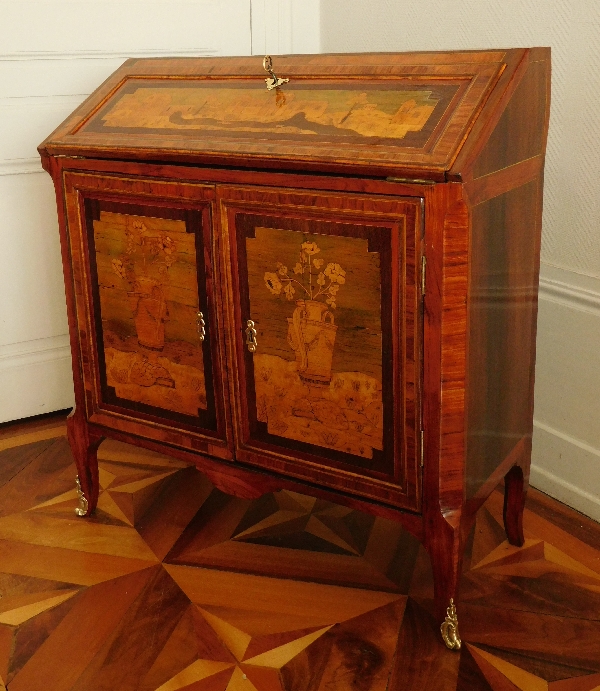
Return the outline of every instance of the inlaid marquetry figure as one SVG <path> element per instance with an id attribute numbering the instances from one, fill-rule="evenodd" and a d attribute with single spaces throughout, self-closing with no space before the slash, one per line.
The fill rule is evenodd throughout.
<path id="1" fill-rule="evenodd" d="M 107 385 L 114 388 L 117 396 L 131 401 L 195 416 L 199 408 L 206 408 L 206 397 L 202 348 L 197 336 L 196 317 L 198 309 L 195 240 L 193 234 L 186 233 L 185 221 L 101 211 L 99 220 L 93 220 Z"/>
<path id="2" fill-rule="evenodd" d="M 218 489 L 247 501 L 277 489 L 307 494 L 399 522 L 421 541 L 431 558 L 438 637 L 457 650 L 461 607 L 459 585 L 465 541 L 480 506 L 504 477 L 506 481 L 504 521 L 510 543 L 523 545 L 523 508 L 528 485 L 533 421 L 533 382 L 544 161 L 550 102 L 550 54 L 545 48 L 456 52 L 129 60 L 40 146 L 44 166 L 52 175 L 56 187 L 70 325 L 76 409 L 67 426 L 83 495 L 79 513 L 90 515 L 98 500 L 97 446 L 107 437 L 166 452 L 198 467 Z"/>
<path id="3" fill-rule="evenodd" d="M 192 90 L 186 84 L 172 85 L 145 80 L 132 83 L 112 107 L 87 124 L 86 130 L 105 130 L 134 129 L 159 131 L 225 132 L 232 134 L 251 132 L 280 136 L 292 134 L 307 137 L 331 135 L 360 138 L 383 138 L 387 140 L 403 140 L 410 132 L 415 136 L 422 132 L 440 102 L 454 95 L 455 88 L 447 85 L 389 90 L 374 84 L 344 85 L 343 89 L 317 85 L 291 83 L 279 92 L 285 99 L 265 92 L 264 86 L 254 83 L 231 86 L 219 85 L 217 89 L 212 85 L 197 83 Z"/>
<path id="4" fill-rule="evenodd" d="M 251 313 L 263 332 L 255 356 L 258 420 L 267 423 L 270 432 L 287 438 L 330 448 L 365 457 L 371 457 L 373 448 L 382 449 L 383 426 L 381 369 L 382 347 L 379 257 L 376 253 L 369 254 L 367 239 L 302 234 L 288 230 L 257 228 L 255 239 L 247 239 Z M 260 292 L 256 279 L 271 258 L 279 253 L 286 263 L 277 260 L 276 271 L 264 271 L 264 282 L 271 298 Z M 335 324 L 334 311 L 340 311 L 340 325 Z M 292 314 L 283 321 L 280 315 L 284 310 Z M 346 285 L 347 274 L 351 276 L 353 285 Z M 277 312 L 273 308 L 274 299 L 279 301 Z"/>

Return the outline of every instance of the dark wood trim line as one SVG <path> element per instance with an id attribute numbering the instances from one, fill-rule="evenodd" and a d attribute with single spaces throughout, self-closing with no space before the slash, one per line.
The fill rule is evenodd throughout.
<path id="1" fill-rule="evenodd" d="M 541 154 L 473 180 L 467 183 L 464 188 L 471 206 L 475 206 L 497 196 L 504 194 L 531 181 L 537 177 L 543 169 L 544 161 L 544 156 Z"/>

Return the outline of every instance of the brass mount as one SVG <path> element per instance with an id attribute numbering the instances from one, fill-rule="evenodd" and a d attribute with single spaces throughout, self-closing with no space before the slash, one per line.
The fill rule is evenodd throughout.
<path id="1" fill-rule="evenodd" d="M 461 647 L 461 640 L 459 635 L 457 614 L 453 599 L 451 597 L 447 612 L 446 617 L 440 628 L 443 640 L 447 647 L 452 650 L 459 650 Z"/>
<path id="2" fill-rule="evenodd" d="M 283 84 L 289 82 L 289 78 L 278 78 L 273 71 L 272 62 L 272 57 L 268 55 L 263 58 L 263 67 L 270 75 L 270 77 L 265 79 L 266 84 L 268 90 L 272 90 L 277 88 Z"/>
<path id="3" fill-rule="evenodd" d="M 80 480 L 78 475 L 76 478 L 76 483 L 77 493 L 79 501 L 79 506 L 75 510 L 76 515 L 82 517 L 87 515 L 88 511 L 88 501 L 84 494 L 82 490 Z"/>

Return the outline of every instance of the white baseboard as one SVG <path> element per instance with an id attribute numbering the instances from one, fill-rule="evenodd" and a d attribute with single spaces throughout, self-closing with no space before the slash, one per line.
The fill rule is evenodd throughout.
<path id="1" fill-rule="evenodd" d="M 35 158 L 27 158 L 4 160 L 0 160 L 0 176 L 12 175 L 33 174 L 41 173 L 45 172 L 42 167 L 40 158 Z"/>
<path id="2" fill-rule="evenodd" d="M 71 407 L 74 403 L 70 348 L 68 335 L 0 346 L 0 423 L 29 417 Z"/>
<path id="3" fill-rule="evenodd" d="M 540 299 L 545 299 L 578 310 L 588 312 L 600 317 L 600 278 L 579 273 L 545 263 L 542 263 L 539 283 Z"/>
<path id="4" fill-rule="evenodd" d="M 530 484 L 540 490 L 599 522 L 600 520 L 600 451 L 536 420 L 534 424 L 533 449 Z"/>
<path id="5" fill-rule="evenodd" d="M 531 477 L 532 485 L 596 520 L 600 521 L 600 373 L 598 354 L 600 338 L 600 278 L 548 264 L 542 263 L 540 281 L 540 306 L 538 322 L 534 432 Z"/>

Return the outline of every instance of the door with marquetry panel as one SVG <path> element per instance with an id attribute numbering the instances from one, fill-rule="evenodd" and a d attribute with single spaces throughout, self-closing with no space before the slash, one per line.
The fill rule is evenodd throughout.
<path id="1" fill-rule="evenodd" d="M 228 344 L 237 460 L 349 493 L 375 498 L 410 510 L 419 508 L 420 371 L 421 325 L 420 263 L 422 230 L 421 200 L 245 187 L 217 187 L 225 263 L 231 266 L 228 287 L 229 322 L 233 324 Z"/>
<path id="2" fill-rule="evenodd" d="M 224 407 L 220 340 L 217 336 L 217 299 L 214 288 L 213 238 L 211 220 L 214 191 L 213 186 L 70 172 L 64 178 L 67 220 L 77 306 L 78 332 L 83 353 L 82 367 L 88 420 L 115 427 L 120 430 L 229 458 Z"/>

